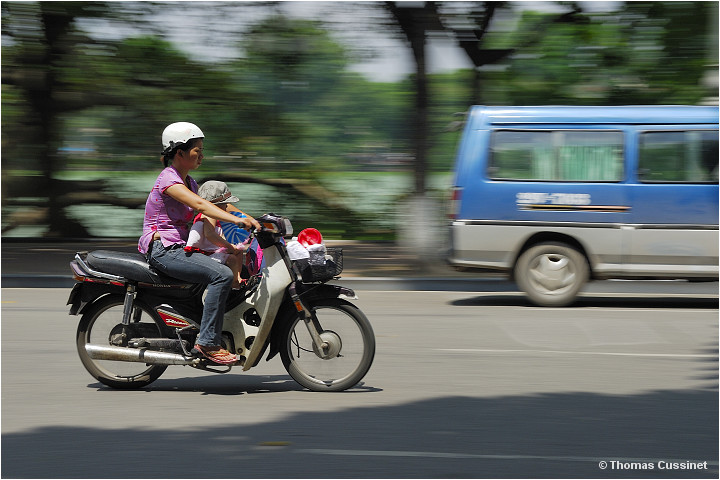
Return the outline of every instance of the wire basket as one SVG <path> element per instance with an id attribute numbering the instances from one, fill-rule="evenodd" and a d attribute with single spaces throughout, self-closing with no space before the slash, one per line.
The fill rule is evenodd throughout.
<path id="1" fill-rule="evenodd" d="M 303 282 L 307 283 L 327 281 L 339 275 L 343 269 L 343 255 L 342 248 L 334 247 L 326 249 L 326 259 L 324 264 L 312 264 L 306 259 L 300 259 L 293 262 Z M 327 260 L 327 255 L 333 258 Z"/>

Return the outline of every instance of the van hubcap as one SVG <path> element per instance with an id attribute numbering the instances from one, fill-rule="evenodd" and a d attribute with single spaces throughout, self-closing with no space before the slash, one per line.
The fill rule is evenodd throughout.
<path id="1" fill-rule="evenodd" d="M 576 279 L 576 272 L 573 263 L 568 257 L 557 254 L 544 254 L 535 258 L 530 265 L 530 279 L 537 290 L 552 294 L 558 294 L 572 287 Z"/>

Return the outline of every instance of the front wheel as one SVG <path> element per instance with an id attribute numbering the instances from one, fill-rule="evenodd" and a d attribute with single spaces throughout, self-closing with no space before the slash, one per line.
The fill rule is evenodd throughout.
<path id="1" fill-rule="evenodd" d="M 579 291 L 589 278 L 589 267 L 585 256 L 576 249 L 566 244 L 549 242 L 536 245 L 523 252 L 519 258 L 515 267 L 514 277 L 517 284 L 528 296 L 533 303 L 542 306 L 567 306 L 574 301 Z"/>
<path id="2" fill-rule="evenodd" d="M 375 337 L 371 326 L 366 316 L 354 305 L 342 299 L 325 299 L 314 303 L 309 307 L 319 327 L 321 339 L 327 343 L 327 348 L 321 351 L 314 344 L 303 319 L 295 317 L 289 322 L 284 332 L 280 353 L 283 364 L 291 377 L 301 385 L 313 391 L 343 391 L 356 385 L 366 374 L 371 367 L 375 351 Z"/>

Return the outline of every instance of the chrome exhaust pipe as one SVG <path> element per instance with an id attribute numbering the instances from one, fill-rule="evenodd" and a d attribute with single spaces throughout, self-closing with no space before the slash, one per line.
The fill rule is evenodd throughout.
<path id="1" fill-rule="evenodd" d="M 109 346 L 86 344 L 85 348 L 89 357 L 96 360 L 109 360 L 116 361 L 135 362 L 159 365 L 194 365 L 199 363 L 200 359 L 167 352 L 162 352 L 138 348 L 129 348 Z"/>

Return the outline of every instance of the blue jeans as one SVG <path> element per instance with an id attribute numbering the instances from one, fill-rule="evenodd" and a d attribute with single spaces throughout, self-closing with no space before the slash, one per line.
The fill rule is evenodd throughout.
<path id="1" fill-rule="evenodd" d="M 232 287 L 233 274 L 230 268 L 201 253 L 191 253 L 185 252 L 182 246 L 164 248 L 161 241 L 157 240 L 151 244 L 151 252 L 147 261 L 151 266 L 164 274 L 190 283 L 207 284 L 207 293 L 205 299 L 199 334 L 196 343 L 205 346 L 221 346 L 221 335 L 226 301 Z"/>

